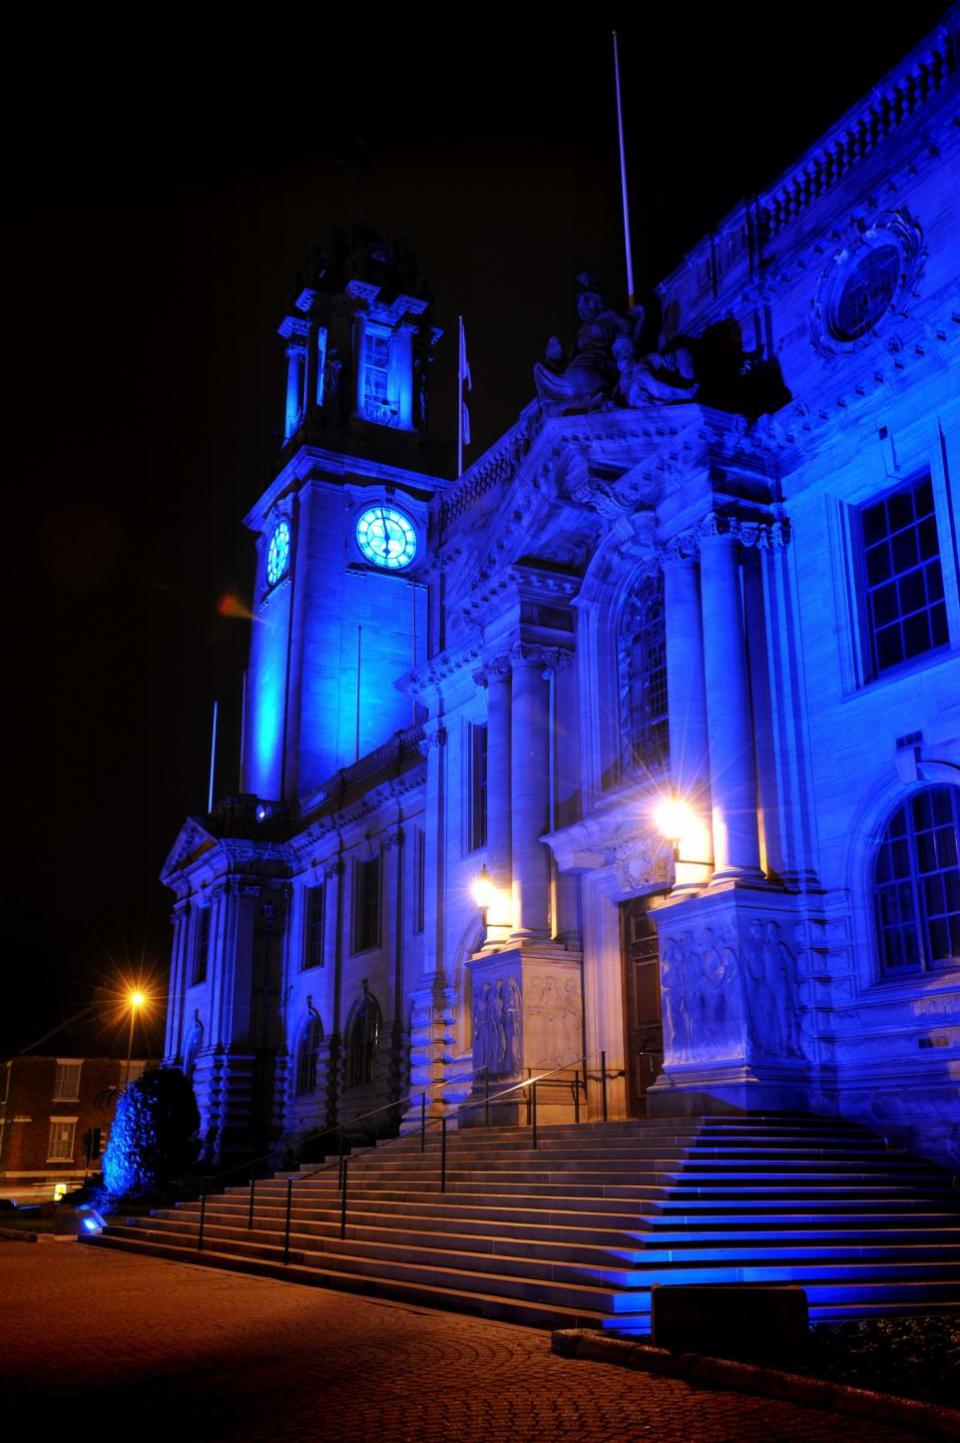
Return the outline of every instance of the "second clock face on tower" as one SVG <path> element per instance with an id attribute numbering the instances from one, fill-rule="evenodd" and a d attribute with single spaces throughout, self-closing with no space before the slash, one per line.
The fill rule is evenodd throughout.
<path id="1" fill-rule="evenodd" d="M 272 587 L 283 578 L 289 567 L 291 537 L 289 524 L 285 521 L 281 521 L 276 526 L 271 536 L 268 548 L 266 571 L 268 585 Z"/>
<path id="2" fill-rule="evenodd" d="M 367 560 L 380 567 L 396 570 L 409 566 L 414 560 L 417 550 L 417 534 L 412 522 L 403 512 L 392 506 L 384 504 L 369 507 L 362 512 L 357 521 L 356 536 L 358 547 Z"/>

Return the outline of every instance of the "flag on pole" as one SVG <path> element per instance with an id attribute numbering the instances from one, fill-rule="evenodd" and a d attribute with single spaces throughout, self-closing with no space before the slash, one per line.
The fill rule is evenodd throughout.
<path id="1" fill-rule="evenodd" d="M 463 464 L 463 447 L 471 443 L 469 410 L 466 401 L 466 393 L 472 390 L 472 378 L 466 349 L 465 332 L 462 315 L 459 319 L 459 379 L 458 396 L 459 400 L 458 449 L 458 474 L 462 474 Z"/>

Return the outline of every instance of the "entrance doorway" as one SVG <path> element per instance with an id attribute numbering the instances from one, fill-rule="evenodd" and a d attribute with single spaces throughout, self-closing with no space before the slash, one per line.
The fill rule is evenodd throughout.
<path id="1" fill-rule="evenodd" d="M 661 1071 L 663 1059 L 663 1038 L 661 1012 L 657 932 L 648 913 L 648 897 L 632 899 L 621 904 L 621 950 L 624 984 L 625 1031 L 629 1115 L 640 1117 L 646 1116 L 646 1093 Z"/>

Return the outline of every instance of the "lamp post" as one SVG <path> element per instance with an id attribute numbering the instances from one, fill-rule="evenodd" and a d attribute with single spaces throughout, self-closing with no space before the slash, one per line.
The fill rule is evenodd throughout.
<path id="1" fill-rule="evenodd" d="M 138 1011 L 145 1005 L 146 999 L 145 994 L 138 989 L 132 989 L 127 997 L 130 1010 L 130 1025 L 129 1029 L 124 1082 L 124 1090 L 128 1088 L 132 1053 L 132 1048 L 135 1023 Z"/>

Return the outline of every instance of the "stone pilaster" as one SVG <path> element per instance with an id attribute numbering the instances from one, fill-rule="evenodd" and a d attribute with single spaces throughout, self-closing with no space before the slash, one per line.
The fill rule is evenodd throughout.
<path id="1" fill-rule="evenodd" d="M 741 599 L 737 534 L 720 520 L 712 517 L 701 529 L 700 545 L 704 667 L 708 729 L 714 849 L 714 884 L 733 881 L 762 881 L 757 818 L 757 797 L 753 726 Z"/>
<path id="2" fill-rule="evenodd" d="M 551 648 L 520 643 L 511 650 L 512 678 L 511 748 L 511 832 L 512 836 L 514 937 L 547 938 L 550 934 L 550 862 L 548 848 L 539 840 L 549 829 L 550 730 L 549 719 L 549 689 L 546 668 L 556 666 L 564 655 Z"/>

